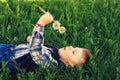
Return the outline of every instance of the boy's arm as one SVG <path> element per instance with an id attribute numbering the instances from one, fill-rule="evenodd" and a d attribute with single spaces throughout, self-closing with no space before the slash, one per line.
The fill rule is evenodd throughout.
<path id="1" fill-rule="evenodd" d="M 44 41 L 42 40 L 44 39 L 43 34 L 45 26 L 53 21 L 53 16 L 48 12 L 47 12 L 42 16 L 41 16 L 34 28 L 33 31 L 30 41 L 29 45 L 31 50 L 40 49 L 41 49 L 41 45 L 42 45 Z"/>
<path id="2" fill-rule="evenodd" d="M 33 31 L 30 41 L 29 46 L 31 50 L 40 49 L 41 49 L 41 45 L 45 42 L 43 42 L 44 36 L 43 38 L 44 27 L 40 24 L 36 24 L 33 30 Z"/>

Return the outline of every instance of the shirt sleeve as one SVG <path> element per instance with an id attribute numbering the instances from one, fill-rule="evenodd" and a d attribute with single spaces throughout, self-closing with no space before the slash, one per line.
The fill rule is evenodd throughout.
<path id="1" fill-rule="evenodd" d="M 44 26 L 40 25 L 41 24 L 36 24 L 33 30 L 32 36 L 30 41 L 29 46 L 31 50 L 35 50 L 39 49 L 39 51 L 44 43 L 44 39 L 43 34 L 44 30 Z"/>

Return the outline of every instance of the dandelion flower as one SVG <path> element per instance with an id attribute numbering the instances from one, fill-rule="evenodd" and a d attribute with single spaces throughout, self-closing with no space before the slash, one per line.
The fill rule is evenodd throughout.
<path id="1" fill-rule="evenodd" d="M 58 21 L 54 21 L 53 25 L 53 29 L 56 30 L 58 30 L 60 27 L 61 23 Z"/>
<path id="2" fill-rule="evenodd" d="M 89 28 L 85 27 L 85 31 L 86 30 Z"/>
<path id="3" fill-rule="evenodd" d="M 19 39 L 16 37 L 14 37 L 14 41 L 17 41 Z"/>
<path id="4" fill-rule="evenodd" d="M 59 32 L 62 34 L 66 31 L 65 26 L 64 28 L 63 26 L 59 28 Z"/>

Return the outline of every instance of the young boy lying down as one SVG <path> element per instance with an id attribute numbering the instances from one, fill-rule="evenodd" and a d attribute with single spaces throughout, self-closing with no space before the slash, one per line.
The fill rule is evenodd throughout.
<path id="1" fill-rule="evenodd" d="M 52 22 L 53 20 L 53 16 L 48 12 L 45 13 L 45 14 L 41 16 L 34 28 L 31 36 L 28 37 L 27 40 L 30 43 L 26 44 L 13 45 L 11 44 L 0 44 L 0 66 L 2 65 L 2 61 L 6 61 L 7 63 L 6 67 L 9 69 L 11 74 L 17 73 L 18 72 L 18 68 L 25 72 L 32 71 L 39 67 L 41 65 L 45 67 L 45 66 L 49 66 L 50 62 L 54 63 L 55 66 L 59 66 L 59 64 L 64 63 L 65 66 L 69 66 L 74 67 L 78 65 L 83 65 L 87 62 L 90 51 L 88 49 L 84 48 L 75 47 L 69 46 L 64 47 L 59 49 L 53 46 L 47 45 L 44 44 L 44 38 L 43 33 L 46 25 Z"/>

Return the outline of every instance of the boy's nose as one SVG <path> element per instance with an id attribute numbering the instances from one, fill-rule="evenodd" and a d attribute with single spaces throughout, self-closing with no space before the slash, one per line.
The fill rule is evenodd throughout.
<path id="1" fill-rule="evenodd" d="M 73 47 L 71 46 L 69 46 L 69 49 L 73 49 Z"/>

